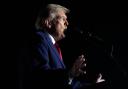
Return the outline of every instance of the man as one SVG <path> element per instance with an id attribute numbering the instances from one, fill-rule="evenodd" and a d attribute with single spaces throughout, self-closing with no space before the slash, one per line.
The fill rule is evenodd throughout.
<path id="1" fill-rule="evenodd" d="M 37 18 L 36 23 L 35 25 L 37 30 L 34 35 L 33 38 L 34 38 L 32 41 L 32 51 L 31 49 L 32 55 L 32 62 L 30 74 L 29 79 L 30 77 L 30 85 L 32 89 L 48 89 L 52 87 L 52 88 L 59 89 L 69 89 L 67 88 L 79 89 L 76 87 L 79 87 L 79 82 L 75 82 L 75 77 L 78 77 L 79 75 L 83 75 L 87 72 L 86 71 L 81 69 L 86 66 L 85 61 L 84 55 L 81 54 L 76 60 L 74 63 L 72 68 L 70 69 L 66 69 L 65 64 L 64 64 L 60 49 L 57 46 L 59 45 L 56 43 L 65 37 L 64 31 L 67 29 L 68 23 L 66 14 L 70 11 L 68 9 L 60 5 L 56 4 L 48 4 L 46 8 L 40 12 Z M 100 78 L 98 79 L 101 79 L 101 75 Z"/>
<path id="2" fill-rule="evenodd" d="M 66 69 L 62 56 L 58 50 L 55 45 L 59 45 L 56 43 L 65 37 L 64 31 L 67 29 L 68 23 L 66 14 L 70 11 L 68 9 L 60 5 L 54 4 L 48 4 L 46 8 L 40 12 L 37 18 L 36 24 L 35 25 L 37 30 L 34 35 L 33 38 L 34 38 L 32 41 L 32 48 L 31 53 L 32 51 L 32 59 L 31 72 L 31 76 L 29 76 L 31 81 L 30 85 L 32 89 L 48 89 L 52 87 L 52 88 L 57 89 L 66 89 L 68 88 L 73 86 L 72 83 L 73 78 L 85 73 L 81 68 L 85 66 L 84 62 L 85 60 L 84 56 L 82 55 L 78 57 L 78 58 L 71 69 L 70 70 Z"/>

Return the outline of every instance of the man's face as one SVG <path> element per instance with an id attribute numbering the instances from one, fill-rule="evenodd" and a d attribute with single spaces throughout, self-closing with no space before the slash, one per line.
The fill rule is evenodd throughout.
<path id="1" fill-rule="evenodd" d="M 67 29 L 68 23 L 66 14 L 62 11 L 60 11 L 57 16 L 55 20 L 53 20 L 53 28 L 55 32 L 54 34 L 53 34 L 55 38 L 57 41 L 60 40 L 65 37 L 64 31 Z"/>

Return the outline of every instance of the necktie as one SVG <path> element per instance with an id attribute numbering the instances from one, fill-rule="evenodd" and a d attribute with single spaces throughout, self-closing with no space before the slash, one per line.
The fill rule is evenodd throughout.
<path id="1" fill-rule="evenodd" d="M 58 52 L 61 59 L 62 59 L 62 55 L 61 50 L 58 44 L 56 42 L 54 45 L 56 48 Z"/>

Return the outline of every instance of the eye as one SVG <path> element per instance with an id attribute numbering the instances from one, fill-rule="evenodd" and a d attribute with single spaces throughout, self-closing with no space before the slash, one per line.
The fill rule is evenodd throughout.
<path id="1" fill-rule="evenodd" d="M 58 16 L 57 19 L 64 20 L 65 20 L 67 19 L 63 16 Z"/>
<path id="2" fill-rule="evenodd" d="M 61 17 L 58 19 L 63 20 L 64 20 L 64 17 Z"/>

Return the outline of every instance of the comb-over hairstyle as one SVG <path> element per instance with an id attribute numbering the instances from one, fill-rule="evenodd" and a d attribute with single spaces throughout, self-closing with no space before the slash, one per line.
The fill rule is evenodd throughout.
<path id="1" fill-rule="evenodd" d="M 70 12 L 69 9 L 66 8 L 66 7 L 56 4 L 49 4 L 45 7 L 47 8 L 41 8 L 41 10 L 40 10 L 36 20 L 35 25 L 36 29 L 42 29 L 42 20 L 46 20 L 48 18 L 52 21 L 55 17 L 56 19 L 57 14 L 59 11 L 63 11 L 65 13 L 69 13 Z"/>

